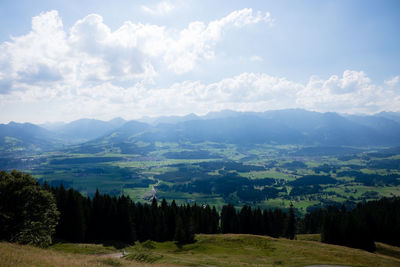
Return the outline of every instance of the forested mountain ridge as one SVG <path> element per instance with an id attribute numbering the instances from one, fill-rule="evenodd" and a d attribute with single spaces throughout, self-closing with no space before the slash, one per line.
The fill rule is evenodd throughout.
<path id="1" fill-rule="evenodd" d="M 158 124 L 145 126 L 141 124 L 140 129 L 122 126 L 108 135 L 96 140 L 100 143 L 110 139 L 114 136 L 125 136 L 124 141 L 119 137 L 119 142 L 136 142 L 140 141 L 149 142 L 159 141 L 164 142 L 190 142 L 194 143 L 211 141 L 216 143 L 247 144 L 290 144 L 312 146 L 324 145 L 329 146 L 393 146 L 400 145 L 400 123 L 378 115 L 362 116 L 343 116 L 336 113 L 321 113 L 302 110 L 277 110 L 279 111 L 255 112 L 245 112 L 223 111 L 219 113 L 211 113 L 201 117 L 190 116 L 182 117 L 182 122 L 175 118 L 169 123 L 164 121 Z"/>
<path id="2" fill-rule="evenodd" d="M 21 123 L 11 122 L 7 124 L 0 124 L 0 152 L 5 153 L 33 152 L 43 150 L 48 150 L 53 149 L 58 147 L 57 145 L 61 144 L 61 140 L 52 132 L 41 127 L 30 123 Z"/>
<path id="3" fill-rule="evenodd" d="M 255 144 L 287 144 L 313 146 L 400 146 L 400 113 L 380 113 L 373 115 L 342 115 L 335 113 L 322 113 L 296 109 L 260 112 L 248 112 L 224 111 L 210 113 L 204 116 L 198 116 L 191 114 L 181 117 L 177 116 L 153 118 L 146 118 L 141 121 L 128 121 L 118 118 L 108 121 L 104 121 L 89 119 L 81 119 L 67 124 L 45 125 L 46 129 L 37 125 L 27 123 L 23 124 L 19 123 L 0 124 L 0 143 L 2 152 L 12 150 L 13 146 L 18 145 L 18 151 L 52 150 L 68 145 L 80 143 L 84 146 L 109 142 L 122 146 L 128 143 L 143 141 L 152 143 L 157 141 L 164 142 L 190 142 L 194 143 L 210 141 L 220 143 L 229 143 L 238 145 Z"/>
<path id="4" fill-rule="evenodd" d="M 109 121 L 104 121 L 92 119 L 81 119 L 65 124 L 59 125 L 58 127 L 54 127 L 51 131 L 55 134 L 66 143 L 81 143 L 97 138 L 122 126 L 126 121 L 121 118 L 116 118 Z"/>

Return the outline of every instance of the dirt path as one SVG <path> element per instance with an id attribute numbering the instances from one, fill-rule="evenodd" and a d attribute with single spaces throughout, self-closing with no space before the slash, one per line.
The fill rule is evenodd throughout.
<path id="1" fill-rule="evenodd" d="M 156 187 L 160 184 L 160 180 L 157 180 L 157 183 L 152 185 L 150 190 L 145 193 L 144 194 L 142 198 L 142 199 L 151 201 L 154 198 L 156 198 L 157 191 Z M 150 179 L 155 180 L 154 178 L 150 178 Z"/>

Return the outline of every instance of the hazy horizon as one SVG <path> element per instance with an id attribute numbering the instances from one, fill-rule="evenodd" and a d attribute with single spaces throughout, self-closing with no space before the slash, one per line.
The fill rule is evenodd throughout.
<path id="1" fill-rule="evenodd" d="M 0 23 L 8 26 L 0 28 L 0 123 L 17 122 L 30 122 L 38 124 L 48 122 L 68 122 L 83 118 L 106 120 L 119 117 L 129 120 L 146 117 L 181 116 L 193 113 L 199 115 L 222 110 L 251 111 L 257 112 L 296 108 L 314 111 L 353 114 L 374 114 L 383 111 L 400 112 L 400 3 L 396 1 L 238 1 L 189 1 L 175 0 L 153 1 L 120 1 L 111 4 L 106 1 L 43 1 L 39 3 L 23 0 L 18 2 L 7 0 L 0 3 Z"/>
<path id="2" fill-rule="evenodd" d="M 182 118 L 191 115 L 197 116 L 197 117 L 201 118 L 213 113 L 228 112 L 234 112 L 243 113 L 250 112 L 259 113 L 279 111 L 290 110 L 301 110 L 311 112 L 315 112 L 323 114 L 324 113 L 336 113 L 342 116 L 348 116 L 352 115 L 357 116 L 372 116 L 377 115 L 383 112 L 394 113 L 398 113 L 400 116 L 400 112 L 383 111 L 372 113 L 357 113 L 351 114 L 349 113 L 331 112 L 330 111 L 324 112 L 296 108 L 294 109 L 281 109 L 258 111 L 246 111 L 225 109 L 221 110 L 207 112 L 202 114 L 190 113 L 185 114 L 181 115 L 173 115 L 175 114 L 170 115 L 150 116 L 143 116 L 135 118 L 126 118 L 121 116 L 117 116 L 109 119 L 104 119 L 93 117 L 79 117 L 79 118 L 67 121 L 46 121 L 42 122 L 24 121 L 20 121 L 10 120 L 6 122 L 0 122 L 0 124 L 6 124 L 14 122 L 15 123 L 29 123 L 41 126 L 41 125 L 52 124 L 66 124 L 77 121 L 82 120 L 96 120 L 105 122 L 110 121 L 117 119 L 121 119 L 127 121 L 139 121 L 149 123 L 148 121 L 156 120 L 160 118 L 176 117 L 180 117 Z"/>

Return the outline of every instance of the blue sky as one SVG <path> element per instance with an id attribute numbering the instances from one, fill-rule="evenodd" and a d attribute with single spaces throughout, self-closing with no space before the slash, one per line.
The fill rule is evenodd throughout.
<path id="1" fill-rule="evenodd" d="M 225 109 L 261 111 L 272 109 L 299 108 L 324 112 L 331 111 L 346 113 L 374 113 L 382 111 L 400 111 L 400 1 L 185 1 L 181 0 L 147 1 L 100 1 L 12 1 L 1 0 L 0 5 L 0 97 L 0 122 L 17 121 L 43 122 L 50 121 L 69 121 L 84 117 L 108 120 L 117 116 L 133 119 L 145 116 L 182 115 L 193 112 L 199 114 Z"/>

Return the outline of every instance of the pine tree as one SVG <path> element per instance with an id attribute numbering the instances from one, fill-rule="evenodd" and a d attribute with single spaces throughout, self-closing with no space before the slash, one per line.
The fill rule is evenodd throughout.
<path id="1" fill-rule="evenodd" d="M 174 237 L 174 241 L 175 241 L 179 244 L 184 244 L 186 239 L 184 225 L 182 219 L 180 215 L 178 215 L 176 219 L 176 225 Z"/>
<path id="2" fill-rule="evenodd" d="M 221 229 L 222 233 L 237 233 L 238 231 L 238 220 L 235 208 L 230 204 L 226 206 L 223 206 L 221 213 Z"/>
<path id="3" fill-rule="evenodd" d="M 296 230 L 296 224 L 294 208 L 292 202 L 290 205 L 288 221 L 286 233 L 286 235 L 289 239 L 293 240 L 295 236 Z"/>
<path id="4" fill-rule="evenodd" d="M 67 219 L 68 225 L 67 227 L 68 231 L 68 236 L 66 236 L 66 240 L 74 242 L 83 242 L 85 238 L 86 227 L 82 200 L 82 196 L 77 192 L 70 188 L 67 194 L 67 211 L 66 216 L 68 216 L 68 221 Z"/>
<path id="5" fill-rule="evenodd" d="M 186 224 L 184 225 L 185 233 L 185 238 L 184 243 L 193 243 L 195 240 L 195 226 L 194 219 L 190 217 L 189 216 L 186 220 Z"/>

